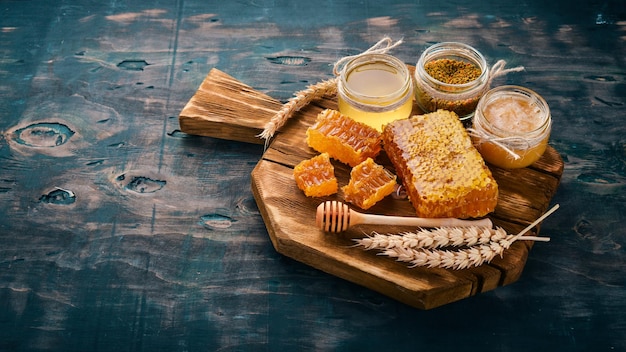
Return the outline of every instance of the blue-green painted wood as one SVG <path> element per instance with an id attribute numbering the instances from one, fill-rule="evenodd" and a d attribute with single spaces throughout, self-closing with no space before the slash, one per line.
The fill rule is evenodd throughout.
<path id="1" fill-rule="evenodd" d="M 561 350 L 574 351 L 617 351 L 626 349 L 625 227 L 621 223 L 625 210 L 626 151 L 624 113 L 626 90 L 626 11 L 622 0 L 566 1 L 267 1 L 32 1 L 0 2 L 0 336 L 0 350 L 126 351 L 255 350 L 456 350 L 466 348 L 489 351 Z M 522 65 L 527 69 L 498 80 L 535 89 L 549 102 L 555 120 L 550 144 L 562 154 L 566 168 L 554 202 L 562 207 L 542 225 L 542 233 L 553 241 L 534 246 L 521 279 L 512 285 L 429 311 L 420 311 L 291 260 L 274 252 L 249 188 L 250 173 L 262 153 L 263 147 L 181 134 L 176 117 L 213 66 L 260 91 L 284 101 L 295 91 L 332 75 L 332 62 L 343 56 L 358 53 L 386 35 L 405 41 L 393 54 L 412 65 L 425 47 L 439 41 L 461 41 L 477 47 L 491 63 L 504 58 L 510 66 Z"/>

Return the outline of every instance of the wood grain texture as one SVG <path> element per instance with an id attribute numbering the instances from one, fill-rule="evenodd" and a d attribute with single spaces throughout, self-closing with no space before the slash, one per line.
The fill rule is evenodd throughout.
<path id="1" fill-rule="evenodd" d="M 419 309 L 429 309 L 453 302 L 515 282 L 522 273 L 531 245 L 522 241 L 514 243 L 501 258 L 497 258 L 487 265 L 464 270 L 451 270 L 435 268 L 408 268 L 405 264 L 353 247 L 351 239 L 362 236 L 374 230 L 393 233 L 405 230 L 400 227 L 377 228 L 372 225 L 357 226 L 341 234 L 325 233 L 315 227 L 315 211 L 320 202 L 331 199 L 344 200 L 341 190 L 337 195 L 320 198 L 307 198 L 296 186 L 292 174 L 296 163 L 318 154 L 305 143 L 305 130 L 314 122 L 317 115 L 324 108 L 336 108 L 335 98 L 326 98 L 302 109 L 291 118 L 275 137 L 263 157 L 252 172 L 252 190 L 274 246 L 278 252 L 323 271 L 377 291 Z M 498 205 L 490 216 L 496 225 L 504 228 L 510 233 L 516 233 L 540 216 L 546 209 L 558 186 L 563 169 L 563 162 L 553 148 L 549 147 L 544 156 L 529 168 L 508 170 L 490 166 L 500 189 Z M 220 138 L 247 135 L 248 126 L 234 114 L 228 122 L 223 112 L 244 112 L 257 117 L 256 126 L 265 124 L 263 119 L 272 108 L 265 95 L 253 91 L 233 78 L 213 69 L 181 114 L 181 126 L 194 119 L 194 128 L 186 128 L 187 133 L 198 131 L 204 135 L 210 135 L 222 123 Z M 414 209 L 407 200 L 399 200 L 388 198 L 370 209 L 367 213 L 410 216 L 414 215 Z M 348 183 L 350 170 L 348 166 L 333 161 L 340 186 Z M 376 162 L 393 169 L 383 151 Z M 234 89 L 221 90 L 225 87 L 245 87 L 245 92 Z M 214 88 L 220 90 L 216 92 L 207 91 Z M 218 112 L 210 111 L 212 105 Z"/>
<path id="2" fill-rule="evenodd" d="M 265 122 L 269 120 L 281 106 L 280 102 L 264 94 L 255 91 L 250 87 L 238 81 L 220 70 L 212 69 L 206 77 L 197 91 L 185 106 L 179 116 L 179 120 L 181 131 L 189 134 L 205 136 L 250 143 L 260 144 L 265 142 L 256 136 L 263 131 Z"/>

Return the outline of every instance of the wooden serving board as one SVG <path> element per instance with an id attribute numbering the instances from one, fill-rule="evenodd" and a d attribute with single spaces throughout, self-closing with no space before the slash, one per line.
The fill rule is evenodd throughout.
<path id="1" fill-rule="evenodd" d="M 294 166 L 301 161 L 317 155 L 305 142 L 305 131 L 314 122 L 317 115 L 324 108 L 337 108 L 334 97 L 315 102 L 294 115 L 274 138 L 261 159 L 252 172 L 252 190 L 273 245 L 278 252 L 323 271 L 382 293 L 416 308 L 429 309 L 459 300 L 515 282 L 520 277 L 532 245 L 531 241 L 516 241 L 505 253 L 488 264 L 463 270 L 454 270 L 435 268 L 408 268 L 406 264 L 354 247 L 352 239 L 362 237 L 374 230 L 383 233 L 394 233 L 412 229 L 389 227 L 357 226 L 342 234 L 325 233 L 315 227 L 315 214 L 317 206 L 325 200 L 343 200 L 343 194 L 320 198 L 308 198 L 297 187 L 292 175 Z M 280 102 L 249 87 L 217 69 L 213 69 L 179 115 L 181 130 L 186 133 L 262 144 L 264 141 L 256 137 L 263 129 L 265 124 L 281 106 Z M 490 216 L 496 226 L 500 226 L 512 234 L 517 233 L 545 212 L 559 184 L 563 169 L 563 163 L 559 154 L 549 146 L 542 158 L 530 167 L 516 170 L 506 170 L 490 166 L 500 190 L 497 208 Z M 416 216 L 410 201 L 390 196 L 365 212 L 375 214 Z M 340 187 L 348 183 L 350 168 L 338 162 L 333 162 Z M 392 168 L 383 152 L 376 162 Z"/>

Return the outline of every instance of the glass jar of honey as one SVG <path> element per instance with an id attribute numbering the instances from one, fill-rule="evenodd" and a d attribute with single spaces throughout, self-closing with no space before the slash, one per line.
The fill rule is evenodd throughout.
<path id="1" fill-rule="evenodd" d="M 551 130 L 552 121 L 549 108 L 545 100 L 535 92 L 524 87 L 505 85 L 489 90 L 479 101 L 473 120 L 473 126 L 469 131 L 475 146 L 487 162 L 499 167 L 511 169 L 527 167 L 538 160 L 546 150 Z"/>
<path id="2" fill-rule="evenodd" d="M 411 76 L 407 67 L 403 62 L 396 58 L 387 54 L 364 54 L 356 57 L 348 62 L 341 70 L 337 84 L 338 96 L 338 108 L 341 113 L 381 131 L 384 125 L 394 120 L 406 118 L 410 115 L 413 105 L 413 89 Z"/>
<path id="3" fill-rule="evenodd" d="M 473 115 L 479 100 L 489 88 L 489 68 L 483 55 L 477 50 L 466 44 L 454 42 L 443 42 L 431 46 L 422 53 L 416 65 L 415 74 L 415 92 L 417 105 L 426 113 L 442 109 L 455 112 L 461 120 L 469 120 Z"/>

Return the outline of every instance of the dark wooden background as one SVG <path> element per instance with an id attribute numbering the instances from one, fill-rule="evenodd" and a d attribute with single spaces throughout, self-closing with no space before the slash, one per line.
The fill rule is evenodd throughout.
<path id="1" fill-rule="evenodd" d="M 621 223 L 625 213 L 626 147 L 624 116 L 626 100 L 626 3 L 620 0 L 566 1 L 319 1 L 315 2 L 254 0 L 246 1 L 15 1 L 0 1 L 0 350 L 128 351 L 359 350 L 445 350 L 526 351 L 530 350 L 605 351 L 626 350 L 626 231 Z M 343 56 L 361 52 L 386 35 L 406 42 L 392 54 L 413 65 L 424 48 L 439 41 L 460 41 L 478 48 L 492 64 L 498 59 L 527 68 L 495 82 L 523 85 L 539 92 L 552 108 L 554 124 L 550 143 L 565 160 L 565 171 L 554 201 L 562 208 L 542 224 L 542 233 L 553 241 L 534 245 L 521 280 L 511 285 L 429 311 L 420 311 L 287 258 L 274 251 L 250 190 L 250 173 L 264 152 L 262 146 L 187 135 L 179 131 L 177 116 L 212 67 L 218 68 L 260 91 L 285 102 L 296 91 L 332 75 L 332 63 Z"/>

